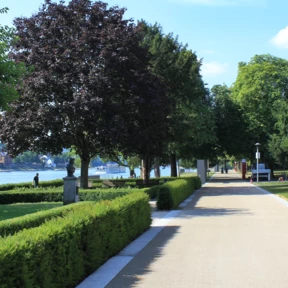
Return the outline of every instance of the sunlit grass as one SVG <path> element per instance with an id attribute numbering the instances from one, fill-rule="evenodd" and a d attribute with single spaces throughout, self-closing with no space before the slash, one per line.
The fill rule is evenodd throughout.
<path id="1" fill-rule="evenodd" d="M 40 203 L 24 203 L 10 204 L 6 204 L 0 205 L 0 221 L 3 220 L 9 219 L 21 216 L 28 214 L 34 213 L 39 211 L 46 210 L 57 207 L 61 206 L 64 204 L 61 202 L 42 202 Z"/>
<path id="2" fill-rule="evenodd" d="M 278 181 L 271 181 L 273 182 L 266 181 L 268 182 L 265 181 L 257 183 L 255 181 L 253 184 L 258 186 L 265 190 L 270 192 L 283 198 L 288 199 L 288 181 L 282 181 L 284 182 Z"/>
<path id="3" fill-rule="evenodd" d="M 188 172 L 186 173 L 182 173 L 181 172 L 180 177 L 186 177 L 197 176 L 197 172 Z"/>

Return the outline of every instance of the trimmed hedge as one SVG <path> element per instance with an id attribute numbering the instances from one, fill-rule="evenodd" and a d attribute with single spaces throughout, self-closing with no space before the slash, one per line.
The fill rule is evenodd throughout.
<path id="1" fill-rule="evenodd" d="M 156 185 L 148 188 L 146 188 L 140 189 L 149 195 L 150 199 L 154 199 L 158 197 L 157 196 L 159 192 L 159 190 L 162 185 Z"/>
<path id="2" fill-rule="evenodd" d="M 19 188 L 31 188 L 32 186 L 32 178 L 30 182 L 20 183 L 16 183 L 0 185 L 0 191 L 6 191 L 13 190 Z M 42 187 L 48 187 L 52 186 L 56 187 L 63 186 L 64 181 L 62 180 L 64 179 L 56 179 L 58 180 L 45 181 L 41 181 L 39 186 Z"/>
<path id="3" fill-rule="evenodd" d="M 168 182 L 160 186 L 158 193 L 157 202 L 157 208 L 160 210 L 170 210 L 176 208 L 183 201 L 189 196 L 197 189 L 201 187 L 201 180 L 196 178 L 200 178 L 198 177 L 185 177 L 185 178 L 173 181 Z"/>
<path id="4" fill-rule="evenodd" d="M 0 195 L 0 204 L 5 204 L 22 203 L 26 203 L 47 202 L 59 202 L 63 201 L 63 192 L 33 192 L 28 191 L 26 192 L 1 192 Z"/>
<path id="5" fill-rule="evenodd" d="M 75 210 L 80 208 L 79 207 L 85 206 L 89 204 L 94 204 L 94 202 L 79 202 L 77 203 L 63 206 L 50 209 L 49 210 L 41 211 L 19 217 L 17 217 L 10 219 L 0 221 L 0 236 L 3 237 L 7 235 L 12 235 L 24 229 L 28 229 L 40 226 L 47 221 L 53 218 L 66 216 L 70 212 Z"/>
<path id="6" fill-rule="evenodd" d="M 63 288 L 74 287 L 109 259 L 120 251 L 128 244 L 149 228 L 151 223 L 150 207 L 148 202 L 149 196 L 143 192 L 129 194 L 123 197 L 110 201 L 101 202 L 74 210 L 74 213 L 69 213 L 67 217 L 52 219 L 39 227 L 21 231 L 13 236 L 0 239 L 0 271 L 1 287 L 24 287 Z"/>
<path id="7" fill-rule="evenodd" d="M 47 192 L 43 191 L 11 192 L 0 192 L 0 204 L 26 203 L 49 202 L 63 202 L 63 190 L 60 192 L 52 192 L 54 191 Z M 89 201 L 110 200 L 125 195 L 134 191 L 139 191 L 139 189 L 105 189 L 107 190 L 102 189 L 98 189 L 92 190 L 93 189 L 85 190 L 84 189 L 79 191 L 79 201 Z"/>
<path id="8" fill-rule="evenodd" d="M 32 181 L 30 182 L 15 183 L 7 184 L 0 185 L 0 192 L 2 191 L 19 190 L 19 192 L 24 191 L 27 189 L 33 189 L 37 190 L 42 189 L 44 190 L 48 188 L 59 187 L 63 186 L 64 182 L 63 179 L 56 179 L 58 180 L 45 181 L 41 181 L 39 187 L 35 188 L 32 188 Z M 125 178 L 121 179 L 111 179 L 111 181 L 116 183 L 119 182 L 125 182 L 125 186 L 129 186 L 134 187 L 136 186 L 136 181 L 140 179 L 138 178 Z M 151 180 L 159 180 L 161 184 L 165 182 L 188 178 L 186 177 L 161 177 L 159 178 L 151 178 Z M 106 179 L 94 179 L 93 182 L 93 188 L 103 188 L 103 186 L 102 182 Z M 105 187 L 104 187 L 105 190 L 107 188 Z"/>

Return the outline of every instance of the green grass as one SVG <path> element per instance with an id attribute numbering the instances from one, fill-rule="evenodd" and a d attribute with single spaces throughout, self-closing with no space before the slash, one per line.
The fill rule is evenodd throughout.
<path id="1" fill-rule="evenodd" d="M 269 182 L 263 181 L 265 182 L 260 182 L 258 183 L 254 182 L 253 184 L 258 186 L 265 190 L 277 195 L 284 198 L 288 200 L 288 181 L 281 182 L 275 181 Z"/>
<path id="2" fill-rule="evenodd" d="M 189 172 L 185 173 L 181 173 L 180 176 L 181 177 L 188 177 L 197 176 L 197 173 L 195 172 Z"/>
<path id="3" fill-rule="evenodd" d="M 0 205 L 0 221 L 3 220 L 9 219 L 33 213 L 43 210 L 47 210 L 56 207 L 62 206 L 64 204 L 61 202 L 43 202 L 39 203 L 24 203 L 10 204 Z"/>

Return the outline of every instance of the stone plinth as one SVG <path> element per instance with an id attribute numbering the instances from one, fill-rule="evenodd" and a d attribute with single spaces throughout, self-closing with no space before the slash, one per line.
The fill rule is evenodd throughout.
<path id="1" fill-rule="evenodd" d="M 63 205 L 74 203 L 78 202 L 78 184 L 77 177 L 71 176 L 73 177 L 65 177 L 63 178 L 64 182 L 64 188 L 63 201 Z"/>
<path id="2" fill-rule="evenodd" d="M 197 174 L 200 178 L 201 179 L 201 183 L 204 184 L 206 183 L 206 175 L 207 171 L 206 166 L 206 161 L 204 160 L 197 160 Z"/>

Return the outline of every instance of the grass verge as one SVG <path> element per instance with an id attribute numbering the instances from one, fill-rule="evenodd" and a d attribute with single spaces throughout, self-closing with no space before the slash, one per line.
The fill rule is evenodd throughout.
<path id="1" fill-rule="evenodd" d="M 253 184 L 258 186 L 263 189 L 288 200 L 288 181 L 280 182 L 276 181 L 268 182 L 265 181 L 257 183 L 255 181 Z"/>

